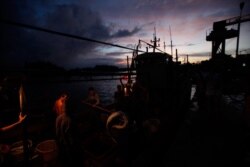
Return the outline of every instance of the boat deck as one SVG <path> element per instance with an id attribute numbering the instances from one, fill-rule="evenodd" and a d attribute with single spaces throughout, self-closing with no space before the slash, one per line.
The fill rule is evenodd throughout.
<path id="1" fill-rule="evenodd" d="M 79 135 L 80 144 L 78 148 L 83 148 L 81 152 L 76 154 L 78 157 L 77 161 L 71 162 L 70 166 L 75 165 L 71 163 L 79 163 L 83 166 L 94 166 L 99 167 L 118 166 L 122 166 L 126 167 L 131 166 L 165 166 L 169 167 L 180 166 L 213 166 L 218 165 L 223 166 L 232 165 L 237 166 L 250 165 L 250 146 L 249 142 L 250 136 L 250 131 L 247 125 L 242 112 L 237 111 L 223 102 L 221 108 L 216 112 L 211 111 L 206 108 L 200 109 L 197 108 L 196 103 L 193 103 L 186 115 L 185 121 L 180 124 L 177 131 L 169 131 L 167 127 L 161 127 L 160 131 L 149 138 L 143 131 L 138 131 L 138 133 L 128 133 L 126 142 L 120 145 L 110 138 L 109 134 L 103 131 L 92 133 L 94 131 L 85 131 Z M 33 153 L 33 158 L 29 162 L 30 166 L 39 167 L 46 165 L 49 166 L 61 167 L 66 165 L 59 159 L 55 159 L 46 164 L 40 156 L 36 156 Z M 42 139 L 44 140 L 52 137 L 41 131 L 40 131 L 40 140 L 34 140 L 33 147 Z M 23 163 L 15 163 L 14 167 L 23 166 Z M 36 131 L 31 128 L 30 132 Z M 86 135 L 89 138 L 86 140 Z"/>

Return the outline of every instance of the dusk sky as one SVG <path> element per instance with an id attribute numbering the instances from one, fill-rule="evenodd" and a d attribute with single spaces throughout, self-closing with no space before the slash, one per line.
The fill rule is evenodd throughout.
<path id="1" fill-rule="evenodd" d="M 211 42 L 206 41 L 206 35 L 212 30 L 213 22 L 239 16 L 240 12 L 239 4 L 242 0 L 55 0 L 2 0 L 0 9 L 1 19 L 5 19 L 65 33 L 112 43 L 128 47 L 133 48 L 137 45 L 139 39 L 149 42 L 153 39 L 154 27 L 156 30 L 157 38 L 160 38 L 160 49 L 164 51 L 163 43 L 165 42 L 166 46 L 165 51 L 171 55 L 170 42 L 170 26 L 171 28 L 172 40 L 174 45 L 173 50 L 177 49 L 180 56 L 180 60 L 184 61 L 184 55 L 189 55 L 190 62 L 196 62 L 210 58 L 211 52 Z M 127 56 L 132 57 L 132 53 L 128 50 L 90 42 L 69 38 L 5 24 L 0 21 L 1 31 L 1 50 L 0 65 L 8 67 L 21 66 L 26 63 L 37 61 L 49 61 L 65 68 L 88 67 L 105 64 L 118 66 L 125 65 Z M 243 54 L 250 53 L 250 21 L 241 24 L 239 52 Z M 236 38 L 226 40 L 226 53 L 234 56 L 236 47 Z M 250 1 L 245 1 L 245 5 L 242 12 L 242 15 L 250 14 Z M 227 28 L 233 28 L 237 29 L 237 24 Z M 145 45 L 140 49 L 145 51 Z"/>

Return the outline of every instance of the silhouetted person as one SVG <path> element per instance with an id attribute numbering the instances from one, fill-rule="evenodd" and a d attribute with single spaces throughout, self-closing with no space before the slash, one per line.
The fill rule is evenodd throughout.
<path id="1" fill-rule="evenodd" d="M 9 150 L 8 151 L 7 145 L 1 145 L 0 143 L 0 166 L 3 167 L 1 166 L 5 167 L 13 165 L 12 162 L 12 158 L 10 158 L 8 154 L 7 154 Z M 0 131 L 0 135 L 2 135 L 1 133 L 3 133 L 12 129 L 19 125 L 25 120 L 26 116 L 27 115 L 22 115 L 21 111 L 19 115 L 18 121 L 15 122 L 11 124 L 3 126 L 4 127 L 0 127 Z M 5 148 L 7 149 L 4 149 Z"/>
<path id="2" fill-rule="evenodd" d="M 66 107 L 66 101 L 68 97 L 69 96 L 65 93 L 62 93 L 59 97 L 55 102 L 53 109 L 57 116 L 63 113 L 65 113 Z"/>
<path id="3" fill-rule="evenodd" d="M 137 125 L 141 126 L 143 121 L 147 116 L 148 102 L 148 93 L 146 89 L 143 86 L 136 82 L 137 83 L 134 83 L 131 96 L 132 108 L 132 115 L 134 120 L 136 121 Z"/>
<path id="4" fill-rule="evenodd" d="M 88 91 L 88 95 L 86 101 L 88 103 L 93 104 L 91 105 L 96 106 L 100 104 L 100 100 L 99 95 L 93 87 L 89 87 Z"/>
<path id="5" fill-rule="evenodd" d="M 99 109 L 100 105 L 100 99 L 99 95 L 95 89 L 93 88 L 95 87 L 89 87 L 87 97 L 84 102 L 88 104 L 87 107 L 88 117 L 89 115 L 88 119 L 92 126 L 90 127 L 95 128 L 96 128 L 96 130 L 104 127 L 104 125 L 102 121 L 101 120 L 105 118 L 107 118 L 106 117 L 103 112 L 103 111 Z"/>
<path id="6" fill-rule="evenodd" d="M 63 166 L 75 166 L 75 165 L 83 162 L 82 160 L 83 156 L 81 146 L 79 142 L 76 126 L 72 117 L 72 114 L 69 108 L 69 105 L 66 106 L 66 99 L 64 102 L 65 107 L 60 114 L 57 115 L 55 126 L 56 126 L 56 140 L 58 145 L 59 151 L 59 157 L 61 161 Z M 69 97 L 65 98 L 68 99 L 68 98 Z"/>
<path id="7" fill-rule="evenodd" d="M 26 117 L 26 115 L 22 115 L 22 114 L 20 111 L 18 121 L 15 122 L 9 125 L 8 125 L 1 127 L 0 128 L 0 132 L 8 131 L 9 130 L 15 127 L 21 123 L 23 122 Z"/>

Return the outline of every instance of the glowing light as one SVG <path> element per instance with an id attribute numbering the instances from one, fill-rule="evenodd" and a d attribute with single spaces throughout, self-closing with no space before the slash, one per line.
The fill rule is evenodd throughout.
<path id="1" fill-rule="evenodd" d="M 25 98 L 24 90 L 22 85 L 21 84 L 19 91 L 19 98 L 20 112 L 24 111 L 23 110 L 23 105 Z"/>

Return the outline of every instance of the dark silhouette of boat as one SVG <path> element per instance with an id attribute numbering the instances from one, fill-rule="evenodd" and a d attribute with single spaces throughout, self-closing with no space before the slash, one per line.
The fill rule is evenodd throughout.
<path id="1" fill-rule="evenodd" d="M 154 44 L 149 46 L 153 47 L 153 52 L 149 52 L 139 53 L 139 43 L 137 49 L 133 49 L 133 55 L 131 64 L 128 64 L 128 74 L 127 83 L 121 85 L 126 93 L 119 109 L 102 106 L 83 105 L 82 110 L 90 112 L 84 112 L 72 113 L 77 131 L 78 147 L 81 151 L 74 152 L 72 156 L 77 158 L 75 162 L 80 162 L 87 166 L 105 167 L 112 166 L 162 166 L 164 157 L 168 155 L 167 161 L 170 162 L 169 158 L 180 136 L 185 135 L 185 127 L 188 130 L 191 119 L 186 117 L 191 115 L 195 115 L 196 119 L 190 133 L 194 130 L 196 132 L 211 128 L 217 132 L 215 127 L 210 126 L 210 123 L 200 127 L 203 117 L 209 121 L 215 121 L 218 126 L 222 127 L 222 122 L 232 126 L 223 120 L 227 114 L 219 112 L 214 112 L 220 110 L 219 105 L 225 103 L 210 99 L 211 104 L 219 104 L 211 106 L 204 104 L 204 91 L 210 83 L 210 77 L 213 79 L 218 79 L 218 74 L 226 74 L 222 79 L 223 89 L 216 84 L 220 91 L 227 92 L 234 94 L 248 90 L 246 94 L 249 99 L 249 82 L 247 79 L 249 75 L 249 58 L 244 58 L 240 56 L 236 59 L 232 59 L 224 56 L 214 58 L 200 65 L 182 64 L 173 61 L 171 55 L 163 52 L 155 52 L 156 48 L 156 36 L 154 36 Z M 33 141 L 33 146 L 44 140 L 50 138 L 54 138 L 54 117 L 50 115 L 42 114 L 31 116 L 26 123 L 26 130 Z M 199 105 L 199 112 L 190 110 L 191 98 L 191 87 L 195 82 L 197 89 L 195 96 Z M 18 139 L 22 140 L 22 126 L 15 133 L 9 132 L 1 136 L 1 140 L 11 142 L 18 136 Z M 42 161 L 29 159 L 32 166 L 39 166 Z M 54 32 L 30 26 L 28 28 L 54 33 Z M 239 89 L 229 89 L 234 86 L 233 79 L 238 85 Z M 130 75 L 134 70 L 136 75 L 135 80 L 132 80 Z M 207 78 L 200 77 L 207 72 L 211 75 Z M 194 136 L 197 134 L 189 134 L 188 138 Z M 52 163 L 62 165 L 56 160 Z M 65 34 L 70 38 L 75 36 Z M 101 42 L 87 39 L 91 42 Z M 58 35 L 65 35 L 62 32 Z"/>

